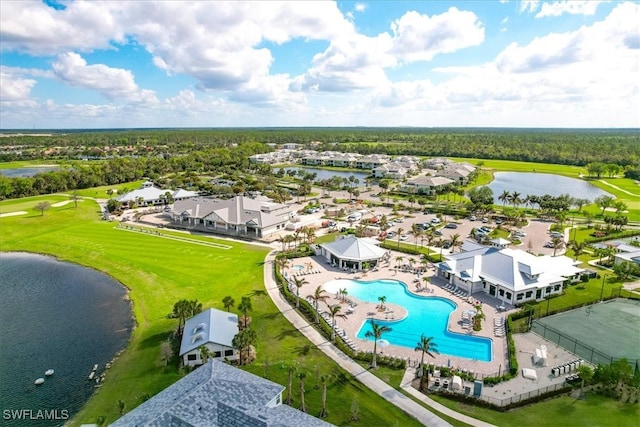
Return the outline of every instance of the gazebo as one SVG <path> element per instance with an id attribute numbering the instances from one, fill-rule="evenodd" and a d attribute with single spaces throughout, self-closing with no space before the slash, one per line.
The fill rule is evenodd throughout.
<path id="1" fill-rule="evenodd" d="M 363 239 L 352 236 L 348 236 L 330 243 L 320 244 L 320 255 L 326 258 L 331 264 L 340 268 L 363 270 L 363 263 L 368 263 L 370 267 L 377 265 L 381 259 L 387 256 L 387 251 L 368 241 L 370 239 Z"/>

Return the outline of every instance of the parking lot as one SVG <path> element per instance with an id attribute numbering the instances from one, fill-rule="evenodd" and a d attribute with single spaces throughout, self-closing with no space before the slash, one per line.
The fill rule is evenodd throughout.
<path id="1" fill-rule="evenodd" d="M 487 226 L 493 230 L 498 225 L 491 221 L 483 222 L 481 217 L 474 220 L 468 218 L 458 219 L 445 215 L 439 217 L 435 214 L 415 211 L 410 214 L 405 210 L 400 211 L 395 215 L 391 207 L 376 206 L 368 210 L 364 204 L 343 204 L 339 206 L 349 212 L 350 210 L 365 211 L 362 220 L 375 215 L 379 216 L 386 215 L 388 221 L 393 223 L 386 231 L 394 237 L 387 237 L 396 242 L 398 238 L 397 232 L 404 236 L 399 239 L 408 243 L 414 243 L 415 239 L 410 233 L 414 224 L 430 223 L 441 235 L 437 235 L 433 241 L 433 245 L 440 239 L 444 242 L 450 240 L 453 235 L 458 234 L 460 242 L 472 238 L 471 231 L 482 226 Z M 551 238 L 549 232 L 550 222 L 533 219 L 525 226 L 519 229 L 525 234 L 521 239 L 521 243 L 509 247 L 528 251 L 537 255 L 551 255 L 555 252 L 553 248 L 544 247 L 545 243 L 550 242 Z M 321 226 L 325 212 L 321 210 L 317 212 L 300 215 L 300 226 Z M 380 199 L 373 195 L 374 191 L 359 196 L 363 203 L 369 200 L 379 204 Z M 356 226 L 361 220 L 355 221 L 337 221 L 336 225 L 338 229 Z M 350 195 L 346 192 L 331 192 L 331 198 L 348 199 Z M 302 210 L 306 203 L 293 203 L 292 208 Z M 565 248 L 556 249 L 556 255 L 564 254 Z M 511 226 L 502 226 L 508 230 L 516 229 Z M 447 224 L 455 224 L 455 228 L 447 228 Z M 323 234 L 323 229 L 318 229 L 317 235 Z M 433 223 L 439 219 L 438 224 Z"/>

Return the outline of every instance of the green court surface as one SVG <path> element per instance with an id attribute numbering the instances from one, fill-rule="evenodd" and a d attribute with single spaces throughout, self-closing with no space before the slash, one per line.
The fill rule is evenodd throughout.
<path id="1" fill-rule="evenodd" d="M 640 329 L 640 301 L 616 299 L 550 316 L 534 321 L 532 327 L 533 332 L 579 356 L 595 364 L 608 364 L 615 360 L 622 358 L 628 359 L 630 363 L 635 364 L 640 354 L 640 341 L 638 333 Z"/>

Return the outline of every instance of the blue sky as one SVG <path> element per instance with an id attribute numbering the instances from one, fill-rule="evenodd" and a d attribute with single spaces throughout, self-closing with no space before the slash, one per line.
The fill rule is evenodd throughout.
<path id="1" fill-rule="evenodd" d="M 44 129 L 53 128 L 321 126 L 504 127 L 640 127 L 640 4 L 636 2 L 581 0 L 423 1 L 291 1 L 287 2 L 159 1 L 11 1 L 0 1 L 0 128 Z"/>

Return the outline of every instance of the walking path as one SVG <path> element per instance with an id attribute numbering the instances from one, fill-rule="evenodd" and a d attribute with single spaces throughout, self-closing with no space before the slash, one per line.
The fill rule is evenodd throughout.
<path id="1" fill-rule="evenodd" d="M 376 393 L 405 412 L 414 417 L 424 425 L 440 427 L 450 426 L 450 424 L 429 411 L 375 376 L 350 358 L 326 339 L 317 331 L 309 325 L 307 321 L 292 308 L 279 291 L 275 278 L 273 267 L 276 251 L 271 251 L 265 259 L 264 268 L 264 277 L 266 289 L 274 303 L 283 315 L 320 350 L 335 361 L 355 378 Z M 410 391 L 411 370 L 406 371 L 402 383 L 402 388 L 410 393 L 416 398 L 451 417 L 474 426 L 487 427 L 491 425 L 460 414 L 445 407 L 417 392 Z"/>

